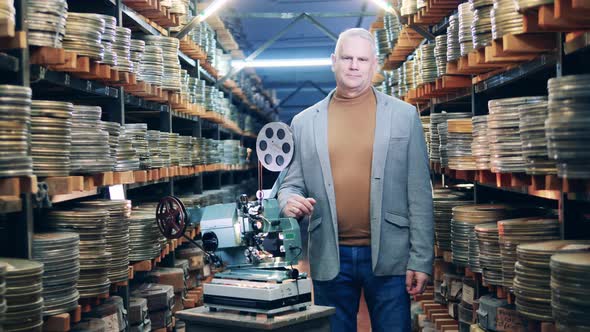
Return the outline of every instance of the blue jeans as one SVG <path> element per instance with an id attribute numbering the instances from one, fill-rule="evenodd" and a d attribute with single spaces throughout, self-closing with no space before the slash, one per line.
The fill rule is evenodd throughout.
<path id="1" fill-rule="evenodd" d="M 375 276 L 372 271 L 371 250 L 370 246 L 361 246 L 357 247 L 341 246 L 339 250 L 340 254 L 340 272 L 335 279 L 328 281 L 313 281 L 314 289 L 314 304 L 336 307 L 336 312 L 331 319 L 331 332 L 357 332 L 357 317 L 361 292 L 363 289 L 371 321 L 372 332 L 409 332 L 411 328 L 410 307 L 410 298 L 405 289 L 405 276 Z"/>

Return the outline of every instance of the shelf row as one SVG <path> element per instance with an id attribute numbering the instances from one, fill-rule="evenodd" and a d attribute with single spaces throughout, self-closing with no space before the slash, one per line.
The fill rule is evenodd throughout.
<path id="1" fill-rule="evenodd" d="M 208 62 L 206 52 L 197 44 L 187 36 L 180 39 L 180 50 L 178 51 L 179 59 L 187 66 L 198 69 L 198 77 L 216 86 L 226 94 L 231 96 L 233 103 L 245 103 L 248 111 L 259 116 L 267 121 L 271 121 L 271 118 L 266 114 L 249 99 L 235 81 L 228 79 L 224 81 L 222 85 L 218 84 L 219 72 Z M 170 35 L 167 30 L 160 28 L 148 19 L 137 12 L 133 9 L 131 0 L 128 5 L 122 4 L 122 12 L 124 16 L 124 22 L 128 22 L 129 25 L 133 25 L 144 33 L 157 36 L 159 35 L 166 36 Z M 263 91 L 262 94 L 270 100 L 268 94 Z M 222 30 L 215 29 L 217 33 Z"/>
<path id="2" fill-rule="evenodd" d="M 119 172 L 106 172 L 90 175 L 80 175 L 57 177 L 38 177 L 34 175 L 0 179 L 0 213 L 18 212 L 22 209 L 21 194 L 39 194 L 39 189 L 38 183 L 43 182 L 52 203 L 58 203 L 98 194 L 98 188 L 116 185 L 126 185 L 128 190 L 158 183 L 165 183 L 171 180 L 188 178 L 212 172 L 234 172 L 250 170 L 253 166 L 215 164 L 211 165 L 202 165 L 187 167 L 176 166 L 156 169 Z"/>
<path id="3" fill-rule="evenodd" d="M 431 40 L 427 40 L 416 31 L 406 32 L 413 29 L 412 18 L 408 17 L 410 25 L 401 25 L 393 15 L 386 15 L 384 20 L 388 35 L 397 35 L 397 39 L 389 41 L 396 44 L 384 61 L 386 84 L 383 88 L 411 103 L 417 106 L 422 112 L 433 106 L 467 101 L 472 87 L 474 93 L 487 93 L 506 85 L 537 74 L 554 76 L 556 72 L 561 72 L 561 67 L 556 65 L 565 61 L 565 57 L 578 53 L 584 53 L 590 49 L 590 34 L 586 31 L 590 25 L 587 15 L 590 11 L 583 3 L 569 0 L 559 0 L 553 5 L 544 5 L 534 10 L 529 10 L 513 20 L 521 20 L 522 30 L 517 33 L 507 33 L 489 41 L 486 46 L 485 41 L 478 41 L 473 49 L 466 42 L 461 44 L 461 53 L 446 43 L 453 39 L 445 35 L 443 29 L 450 24 L 448 16 L 458 5 L 453 1 L 431 1 L 413 17 L 420 16 L 422 11 L 429 11 L 431 6 L 442 6 L 446 9 L 433 10 L 435 14 L 422 23 L 429 24 L 433 33 L 444 33 Z M 433 79 L 431 62 L 436 62 Z M 452 20 L 456 26 L 456 16 Z M 384 28 L 382 23 L 377 29 Z M 458 57 L 455 61 L 446 61 Z"/>
<path id="4" fill-rule="evenodd" d="M 189 242 L 189 240 L 183 237 L 176 239 L 169 239 L 166 244 L 162 249 L 160 255 L 154 258 L 153 259 L 135 262 L 130 262 L 129 269 L 128 279 L 130 280 L 134 279 L 135 273 L 140 272 L 148 272 L 152 270 L 167 256 L 174 253 L 177 248 L 183 244 Z M 193 227 L 191 224 L 190 230 L 188 225 L 185 232 L 185 236 L 193 240 L 200 236 L 200 226 Z M 125 283 L 118 285 L 122 286 L 126 285 Z"/>
<path id="5" fill-rule="evenodd" d="M 82 93 L 99 98 L 110 98 L 115 99 L 119 97 L 119 92 L 123 93 L 125 106 L 132 108 L 128 113 L 135 115 L 145 114 L 151 112 L 171 112 L 172 117 L 194 121 L 203 120 L 218 124 L 234 134 L 245 136 L 252 136 L 253 132 L 247 132 L 239 128 L 238 124 L 214 112 L 206 111 L 203 106 L 195 104 L 189 104 L 184 100 L 180 100 L 179 94 L 167 92 L 143 82 L 137 82 L 133 74 L 125 75 L 127 82 L 122 91 L 116 86 L 110 86 L 105 82 L 77 77 L 75 73 L 56 71 L 47 68 L 41 65 L 30 65 L 31 87 L 43 86 L 43 94 L 62 91 L 55 91 L 56 88 L 63 88 L 75 94 Z"/>
<path id="6" fill-rule="evenodd" d="M 116 295 L 118 290 L 129 286 L 130 281 L 134 280 L 136 273 L 146 273 L 152 271 L 158 267 L 162 261 L 170 255 L 174 255 L 176 250 L 185 243 L 190 242 L 187 238 L 182 237 L 178 239 L 169 239 L 162 246 L 161 251 L 158 256 L 149 260 L 134 262 L 130 262 L 128 268 L 128 281 L 111 283 L 111 291 L 93 298 L 87 298 L 79 299 L 79 305 L 73 310 L 69 312 L 45 317 L 43 327 L 45 331 L 69 331 L 74 324 L 80 322 L 82 315 L 90 312 L 113 294 L 113 291 Z M 194 240 L 200 235 L 200 227 L 189 225 L 184 233 L 186 237 Z M 185 299 L 189 299 L 188 293 Z M 193 308 L 196 301 L 193 300 Z M 201 258 L 202 261 L 202 256 L 194 258 Z M 185 301 L 184 306 L 188 305 Z"/>
<path id="7" fill-rule="evenodd" d="M 508 67 L 501 73 L 491 73 L 494 75 L 481 75 L 473 77 L 461 74 L 445 74 L 438 78 L 432 83 L 425 84 L 415 89 L 410 90 L 403 99 L 408 102 L 413 103 L 421 113 L 429 111 L 431 105 L 442 105 L 458 103 L 469 103 L 472 93 L 472 88 L 474 93 L 488 93 L 495 89 L 514 83 L 526 78 L 535 73 L 553 69 L 558 57 L 554 54 L 542 54 L 533 60 L 519 65 Z M 457 64 L 449 63 L 448 66 L 452 67 Z"/>
<path id="8" fill-rule="evenodd" d="M 383 66 L 384 71 L 398 68 L 424 41 L 424 37 L 412 27 L 425 24 L 432 27 L 434 34 L 440 34 L 449 24 L 448 16 L 456 11 L 461 1 L 452 0 L 448 1 L 428 0 L 425 7 L 414 14 L 404 15 L 408 25 L 402 26 L 397 42 L 391 50 Z M 550 4 L 539 4 L 534 7 L 526 8 L 522 16 L 523 33 L 541 33 L 582 31 L 573 33 L 577 36 L 587 34 L 582 30 L 587 30 L 590 25 L 587 18 L 590 8 L 584 1 L 556 0 Z M 572 44 L 566 54 L 573 52 L 580 48 L 588 47 L 588 43 L 578 40 L 577 43 Z M 384 28 L 383 17 L 379 17 L 372 27 L 374 29 Z M 521 53 L 527 53 L 524 49 Z M 572 35 L 571 39 L 576 38 Z"/>
<path id="9" fill-rule="evenodd" d="M 215 31 L 217 39 L 217 44 L 227 53 L 231 54 L 231 58 L 241 60 L 245 59 L 246 57 L 233 36 L 231 30 L 227 27 L 222 19 L 214 13 L 205 20 Z M 268 90 L 263 88 L 262 81 L 253 68 L 248 68 L 246 70 L 253 86 L 243 86 L 240 88 L 236 82 L 228 78 L 223 84 L 226 89 L 230 90 L 240 98 L 253 109 L 258 112 L 263 113 L 258 107 L 258 109 L 249 101 L 247 96 L 242 89 L 248 90 L 254 88 L 260 95 L 264 99 L 269 102 L 272 110 L 277 102 L 275 97 Z M 205 9 L 210 3 L 205 2 L 199 3 L 197 7 L 199 11 L 205 10 Z"/>
<path id="10" fill-rule="evenodd" d="M 524 173 L 494 173 L 489 170 L 457 170 L 446 167 L 441 167 L 441 164 L 436 162 L 430 162 L 431 169 L 435 174 L 444 175 L 452 179 L 476 183 L 487 187 L 549 199 L 559 200 L 562 194 L 566 193 L 569 199 L 588 201 L 590 200 L 590 180 L 560 178 L 555 175 L 532 175 Z"/>
<path id="11" fill-rule="evenodd" d="M 414 89 L 410 89 L 402 99 L 416 105 L 429 103 L 437 105 L 455 101 L 470 96 L 472 87 L 475 93 L 486 93 L 503 86 L 517 81 L 544 70 L 553 69 L 557 61 L 557 56 L 551 47 L 549 51 L 540 46 L 535 53 L 532 49 L 525 57 L 520 55 L 496 57 L 493 54 L 508 54 L 502 49 L 502 42 L 494 41 L 491 46 L 471 52 L 468 56 L 461 57 L 458 61 L 447 62 L 446 74 L 442 75 L 433 82 L 420 85 Z M 548 40 L 548 44 L 554 44 L 553 35 L 507 35 L 502 38 L 506 40 L 518 40 L 530 46 L 541 39 Z M 498 48 L 500 53 L 494 53 Z"/>
<path id="12" fill-rule="evenodd" d="M 453 265 L 452 253 L 435 246 L 435 255 L 434 274 L 435 284 L 450 283 L 448 291 L 443 294 L 440 286 L 415 297 L 415 301 L 420 302 L 422 312 L 418 319 L 419 326 L 429 323 L 440 326 L 443 331 L 448 327 L 455 329 L 461 328 L 460 324 L 470 326 L 473 331 L 483 331 L 482 327 L 488 327 L 490 322 L 480 321 L 483 311 L 479 311 L 477 306 L 472 305 L 475 301 L 479 301 L 481 309 L 483 301 L 487 305 L 492 297 L 497 306 L 489 309 L 496 311 L 492 314 L 497 317 L 492 325 L 502 326 L 507 331 L 523 330 L 524 325 L 528 331 L 556 331 L 556 325 L 554 321 L 542 321 L 530 319 L 522 315 L 514 305 L 518 296 L 511 292 L 509 287 L 488 284 L 484 277 L 485 273 L 472 271 L 469 267 L 457 267 Z M 488 296 L 482 301 L 483 296 Z"/>
<path id="13" fill-rule="evenodd" d="M 81 92 L 96 97 L 118 98 L 120 94 L 124 96 L 126 105 L 137 108 L 156 111 L 165 111 L 170 109 L 193 116 L 202 116 L 206 120 L 210 119 L 231 130 L 238 125 L 230 121 L 222 120 L 218 115 L 210 116 L 212 109 L 206 109 L 202 106 L 189 103 L 186 96 L 179 92 L 167 91 L 139 80 L 134 73 L 115 70 L 114 67 L 94 61 L 88 57 L 58 48 L 30 46 L 30 61 L 31 65 L 29 71 L 32 84 L 54 84 L 65 88 L 77 93 Z M 197 69 L 197 77 L 201 77 L 211 85 L 215 85 L 224 92 L 231 101 L 247 114 L 257 117 L 265 122 L 272 121 L 271 117 L 251 102 L 236 82 L 229 80 L 224 81 L 223 85 L 218 85 L 216 73 L 211 73 L 212 66 L 207 62 L 206 56 L 196 60 L 179 50 L 179 60 L 191 68 Z M 134 26 L 142 26 L 145 33 L 159 35 L 163 34 L 155 29 L 150 30 L 146 27 L 156 25 L 126 6 L 121 7 L 128 24 L 130 20 Z M 11 50 L 24 49 L 28 47 L 27 36 L 23 31 L 17 31 L 10 37 L 0 40 L 0 49 Z M 11 72 L 17 72 L 24 68 L 19 68 L 19 57 L 10 54 L 0 53 L 0 70 Z M 42 94 L 50 94 L 53 89 L 43 89 Z M 244 134 L 238 130 L 234 130 L 237 135 Z M 198 47 L 192 40 L 191 45 Z"/>
<path id="14" fill-rule="evenodd" d="M 146 24 L 150 25 L 154 25 L 160 28 L 164 33 L 166 28 L 177 27 L 180 25 L 180 14 L 172 12 L 169 8 L 162 5 L 160 1 L 138 0 L 122 0 L 121 6 L 124 12 L 131 10 L 128 6 L 135 8 L 137 15 L 141 15 Z"/>

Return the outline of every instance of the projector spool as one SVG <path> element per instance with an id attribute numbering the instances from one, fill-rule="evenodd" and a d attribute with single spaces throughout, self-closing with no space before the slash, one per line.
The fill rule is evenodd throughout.
<path id="1" fill-rule="evenodd" d="M 265 125 L 258 134 L 256 144 L 256 150 L 259 161 L 268 171 L 279 172 L 286 168 L 290 163 L 292 159 L 294 150 L 294 145 L 293 136 L 290 127 L 281 122 L 272 122 Z"/>

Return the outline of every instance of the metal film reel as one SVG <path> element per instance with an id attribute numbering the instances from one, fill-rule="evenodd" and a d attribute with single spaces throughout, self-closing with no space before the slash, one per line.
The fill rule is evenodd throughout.
<path id="1" fill-rule="evenodd" d="M 294 142 L 291 130 L 285 123 L 279 122 L 272 122 L 265 125 L 260 131 L 257 136 L 256 149 L 257 155 L 259 160 L 264 167 L 270 171 L 279 172 L 286 168 L 290 163 L 292 159 L 294 150 Z"/>
<path id="2" fill-rule="evenodd" d="M 183 236 L 186 228 L 187 213 L 183 203 L 180 200 L 173 196 L 166 196 L 160 200 L 156 210 L 156 220 L 162 234 L 169 239 L 177 239 Z"/>

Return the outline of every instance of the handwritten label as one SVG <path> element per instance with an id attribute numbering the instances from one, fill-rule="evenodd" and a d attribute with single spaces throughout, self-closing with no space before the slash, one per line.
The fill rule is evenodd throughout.
<path id="1" fill-rule="evenodd" d="M 112 314 L 114 315 L 107 316 L 102 318 L 105 324 L 105 332 L 119 332 L 119 323 L 117 314 Z"/>
<path id="2" fill-rule="evenodd" d="M 467 303 L 473 305 L 474 298 L 475 296 L 475 292 L 474 288 L 465 284 L 464 283 L 463 288 L 462 300 Z"/>
<path id="3" fill-rule="evenodd" d="M 498 308 L 496 314 L 496 331 L 504 331 L 525 332 L 525 324 L 521 316 L 516 312 L 518 311 L 505 308 Z"/>

